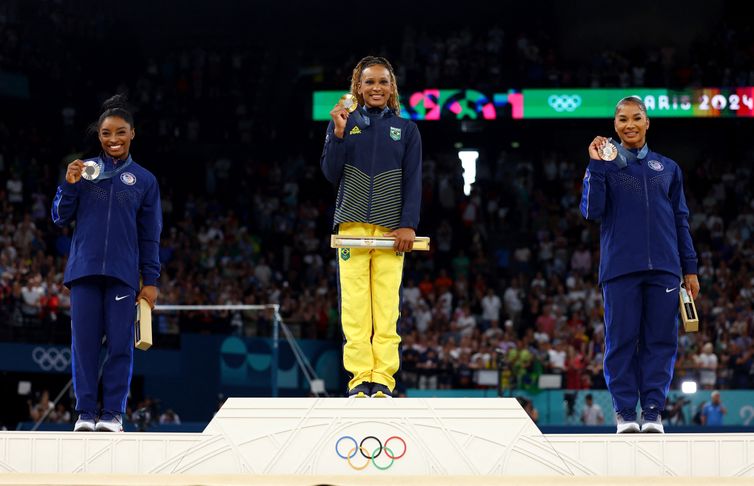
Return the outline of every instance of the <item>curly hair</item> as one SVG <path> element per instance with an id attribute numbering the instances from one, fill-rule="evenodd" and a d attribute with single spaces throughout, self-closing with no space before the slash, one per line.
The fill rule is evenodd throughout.
<path id="1" fill-rule="evenodd" d="M 351 94 L 356 97 L 360 105 L 364 105 L 365 103 L 362 95 L 358 93 L 358 89 L 363 72 L 366 68 L 378 65 L 384 66 L 389 72 L 391 87 L 391 94 L 387 104 L 389 108 L 393 110 L 396 114 L 400 114 L 400 107 L 397 83 L 393 68 L 389 61 L 383 57 L 371 56 L 366 56 L 359 61 L 353 70 L 351 82 Z"/>

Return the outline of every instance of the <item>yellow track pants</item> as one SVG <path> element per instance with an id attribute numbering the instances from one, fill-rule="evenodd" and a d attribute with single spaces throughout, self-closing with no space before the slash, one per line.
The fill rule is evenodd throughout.
<path id="1" fill-rule="evenodd" d="M 365 381 L 385 385 L 392 391 L 395 387 L 394 373 L 400 368 L 399 346 L 401 339 L 397 331 L 400 308 L 400 291 L 404 256 L 392 250 L 361 248 L 340 248 L 338 252 L 340 315 L 345 340 L 343 354 L 344 367 L 352 377 L 348 384 L 349 390 Z M 352 236 L 381 236 L 391 230 L 387 228 L 365 223 L 341 223 L 338 234 Z"/>

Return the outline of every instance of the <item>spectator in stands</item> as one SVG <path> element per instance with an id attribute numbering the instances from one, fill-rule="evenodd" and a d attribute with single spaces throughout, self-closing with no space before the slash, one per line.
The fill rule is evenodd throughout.
<path id="1" fill-rule="evenodd" d="M 751 372 L 754 361 L 754 351 L 751 344 L 745 347 L 742 345 L 741 341 L 733 339 L 730 343 L 729 355 L 727 365 L 728 370 L 730 370 L 730 384 L 731 388 L 737 388 L 746 389 L 750 387 L 752 382 L 752 377 Z"/>
<path id="2" fill-rule="evenodd" d="M 699 382 L 703 389 L 713 389 L 716 383 L 717 373 L 718 359 L 713 350 L 713 346 L 711 342 L 707 342 L 703 347 L 701 353 L 695 357 L 696 364 L 699 369 Z"/>
<path id="3" fill-rule="evenodd" d="M 519 318 L 523 308 L 523 297 L 524 293 L 520 287 L 520 280 L 515 276 L 511 281 L 510 286 L 505 291 L 503 299 L 507 313 L 514 322 Z"/>
<path id="4" fill-rule="evenodd" d="M 22 311 L 25 317 L 39 319 L 41 316 L 42 304 L 41 299 L 46 293 L 41 281 L 41 276 L 38 274 L 29 278 L 25 284 L 21 287 L 21 292 L 23 300 Z"/>
<path id="5" fill-rule="evenodd" d="M 54 412 L 51 414 L 53 422 L 61 424 L 69 424 L 71 421 L 71 413 L 61 401 L 56 406 Z"/>
<path id="6" fill-rule="evenodd" d="M 701 424 L 707 426 L 719 426 L 723 425 L 724 416 L 727 414 L 727 409 L 722 404 L 719 391 L 713 391 L 710 396 L 710 403 L 709 403 L 703 407 L 701 415 Z"/>
<path id="7" fill-rule="evenodd" d="M 160 415 L 159 422 L 161 424 L 180 425 L 181 423 L 180 417 L 172 409 L 168 409 Z"/>
<path id="8" fill-rule="evenodd" d="M 605 421 L 604 415 L 602 409 L 599 404 L 594 403 L 592 394 L 588 393 L 585 397 L 585 401 L 581 415 L 581 422 L 585 425 L 603 425 Z"/>
<path id="9" fill-rule="evenodd" d="M 52 420 L 51 416 L 54 409 L 54 405 L 50 400 L 48 390 L 43 390 L 40 395 L 39 401 L 34 405 L 31 400 L 27 401 L 29 408 L 29 419 L 36 422 L 43 420 L 50 421 Z"/>
<path id="10" fill-rule="evenodd" d="M 482 310 L 482 330 L 485 331 L 490 328 L 495 328 L 499 329 L 500 313 L 502 306 L 501 299 L 495 294 L 494 289 L 490 287 L 487 290 L 486 294 L 481 302 Z"/>

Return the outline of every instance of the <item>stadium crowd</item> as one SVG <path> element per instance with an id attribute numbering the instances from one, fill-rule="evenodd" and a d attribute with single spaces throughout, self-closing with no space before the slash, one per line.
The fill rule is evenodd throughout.
<path id="1" fill-rule="evenodd" d="M 562 389 L 603 389 L 602 365 L 604 333 L 600 292 L 597 284 L 598 226 L 585 223 L 577 210 L 586 151 L 569 154 L 552 145 L 509 148 L 489 141 L 471 193 L 465 196 L 459 164 L 453 152 L 433 150 L 431 136 L 425 139 L 423 214 L 419 233 L 431 236 L 434 250 L 428 255 L 412 254 L 407 261 L 400 326 L 403 339 L 401 387 L 464 388 L 479 387 L 477 370 L 499 370 L 503 389 L 537 389 L 541 374 L 559 375 Z M 259 89 L 275 74 L 272 66 L 241 50 L 208 48 L 200 50 L 175 49 L 149 58 L 124 82 L 138 111 L 134 157 L 159 175 L 165 223 L 160 255 L 163 266 L 160 304 L 237 304 L 280 303 L 283 318 L 303 338 L 340 340 L 333 250 L 328 247 L 334 193 L 320 174 L 318 163 L 324 125 L 310 126 L 300 147 L 290 143 L 291 135 L 254 121 L 271 103 Z M 55 227 L 50 220 L 49 205 L 66 163 L 89 152 L 78 140 L 89 117 L 83 107 L 92 105 L 91 93 L 106 93 L 113 87 L 89 78 L 82 85 L 61 79 L 63 65 L 77 62 L 75 47 L 106 34 L 98 30 L 76 29 L 65 16 L 64 3 L 51 3 L 52 9 L 34 14 L 49 27 L 44 36 L 66 40 L 65 57 L 46 55 L 46 37 L 34 38 L 11 16 L 0 16 L 0 68 L 26 75 L 32 90 L 43 83 L 60 81 L 64 94 L 40 109 L 50 120 L 0 118 L 0 335 L 1 339 L 66 343 L 69 339 L 70 299 L 62 280 L 72 229 Z M 700 260 L 701 295 L 697 303 L 702 329 L 698 334 L 681 334 L 675 379 L 695 377 L 704 388 L 751 388 L 754 384 L 754 208 L 752 166 L 711 157 L 684 165 L 692 232 Z M 417 87 L 477 81 L 499 74 L 525 86 L 560 85 L 609 86 L 754 84 L 751 55 L 741 38 L 723 29 L 714 40 L 732 52 L 714 66 L 707 50 L 700 49 L 696 61 L 687 63 L 663 49 L 649 54 L 643 66 L 632 52 L 597 52 L 591 67 L 573 70 L 544 33 L 511 35 L 494 25 L 479 35 L 466 30 L 447 35 L 405 32 L 401 49 L 386 53 L 398 68 L 399 82 Z M 160 345 L 176 345 L 181 332 L 230 333 L 246 336 L 269 336 L 270 315 L 258 312 L 196 312 L 178 315 L 158 314 L 156 325 Z M 343 85 L 353 63 L 338 64 L 306 71 L 335 73 L 316 79 L 316 83 Z M 18 111 L 29 111 L 51 100 L 40 97 L 18 102 Z"/>

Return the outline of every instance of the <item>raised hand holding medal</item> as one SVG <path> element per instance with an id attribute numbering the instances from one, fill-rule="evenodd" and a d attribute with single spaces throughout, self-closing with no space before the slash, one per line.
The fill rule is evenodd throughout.
<path id="1" fill-rule="evenodd" d="M 85 180 L 93 181 L 97 179 L 102 171 L 100 164 L 93 160 L 90 160 L 83 163 L 83 169 L 81 175 Z"/>
<path id="2" fill-rule="evenodd" d="M 350 116 L 354 117 L 355 123 L 359 130 L 363 130 L 369 126 L 369 120 L 362 116 L 358 110 L 359 106 L 359 102 L 357 97 L 350 93 L 347 93 L 343 95 L 330 113 L 332 119 L 334 123 L 334 133 L 339 138 L 343 138 L 345 134 L 345 128 L 347 121 Z"/>
<path id="3" fill-rule="evenodd" d="M 588 148 L 588 152 L 591 159 L 596 160 L 605 160 L 602 156 L 602 151 L 604 146 L 610 142 L 610 138 L 600 136 L 596 136 L 590 144 Z"/>
<path id="4" fill-rule="evenodd" d="M 358 107 L 358 100 L 352 93 L 347 93 L 342 96 L 339 101 L 339 104 L 343 106 L 349 113 L 353 113 Z"/>
<path id="5" fill-rule="evenodd" d="M 601 160 L 607 161 L 611 161 L 615 160 L 618 155 L 618 150 L 616 146 L 612 143 L 612 139 L 608 138 L 601 146 L 599 150 L 599 155 Z"/>
<path id="6" fill-rule="evenodd" d="M 358 108 L 358 103 L 356 99 L 352 94 L 349 93 L 342 96 L 338 103 L 334 107 L 331 111 L 330 114 L 334 124 L 334 133 L 336 137 L 343 138 L 345 128 L 349 115 Z"/>

